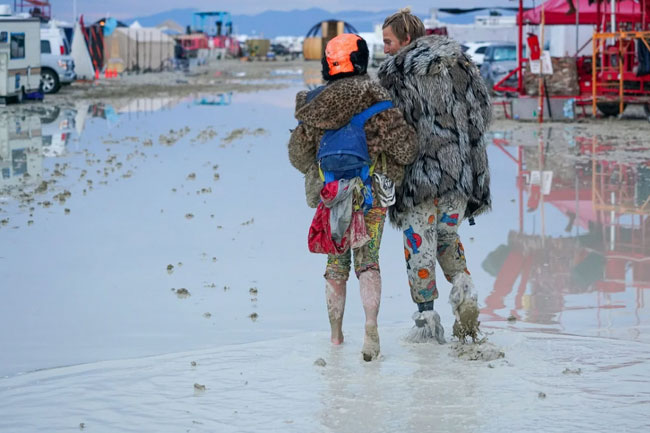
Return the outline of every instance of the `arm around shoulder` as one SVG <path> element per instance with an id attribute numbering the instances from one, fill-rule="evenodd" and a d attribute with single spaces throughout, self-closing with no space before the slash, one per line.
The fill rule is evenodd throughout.
<path id="1" fill-rule="evenodd" d="M 383 152 L 396 163 L 400 165 L 407 165 L 412 163 L 415 159 L 417 155 L 417 142 L 415 130 L 404 119 L 401 110 L 397 108 L 392 108 L 376 115 L 375 121 L 370 126 L 370 131 L 367 130 L 369 145 L 378 146 L 382 152 Z"/>

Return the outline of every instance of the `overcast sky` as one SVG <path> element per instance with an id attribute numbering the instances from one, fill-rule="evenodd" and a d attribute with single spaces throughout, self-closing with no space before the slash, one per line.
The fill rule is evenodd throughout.
<path id="1" fill-rule="evenodd" d="M 396 2 L 392 0 L 359 1 L 341 0 L 330 0 L 326 2 L 318 0 L 238 0 L 233 2 L 227 2 L 226 10 L 233 14 L 256 14 L 268 10 L 278 10 L 307 9 L 313 7 L 319 7 L 330 11 L 349 10 L 377 10 L 396 9 L 400 7 L 411 6 L 414 11 L 420 14 L 427 14 L 432 7 L 462 7 L 467 8 L 483 6 L 517 6 L 519 1 L 513 0 L 433 0 L 408 0 L 403 3 Z M 216 2 L 212 0 L 192 0 L 186 1 L 166 0 L 76 0 L 78 14 L 85 14 L 88 19 L 109 15 L 121 19 L 150 15 L 172 9 L 181 8 L 195 8 L 209 10 L 219 10 L 225 6 L 225 2 Z M 53 16 L 68 20 L 72 19 L 73 0 L 53 0 Z M 532 4 L 532 0 L 524 0 L 525 4 Z"/>

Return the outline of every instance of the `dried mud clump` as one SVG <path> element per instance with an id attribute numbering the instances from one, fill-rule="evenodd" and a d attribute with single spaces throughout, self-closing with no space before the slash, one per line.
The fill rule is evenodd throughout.
<path id="1" fill-rule="evenodd" d="M 253 130 L 246 128 L 239 128 L 232 131 L 223 139 L 222 138 L 222 143 L 226 144 L 241 138 L 246 135 L 250 135 L 257 136 L 262 135 L 267 133 L 266 129 L 260 128 Z"/>
<path id="2" fill-rule="evenodd" d="M 189 126 L 184 128 L 177 131 L 173 130 L 174 129 L 170 130 L 168 135 L 161 134 L 159 137 L 159 143 L 165 145 L 170 146 L 176 143 L 180 139 L 182 138 L 190 132 Z"/>
<path id="3" fill-rule="evenodd" d="M 43 193 L 47 191 L 48 186 L 48 182 L 47 181 L 43 181 L 39 184 L 40 185 L 36 187 L 34 192 L 37 193 Z"/>
<path id="4" fill-rule="evenodd" d="M 205 143 L 208 141 L 212 140 L 217 134 L 215 130 L 210 127 L 208 127 L 200 132 L 196 138 L 191 141 L 196 142 Z"/>
<path id="5" fill-rule="evenodd" d="M 64 190 L 64 191 L 60 193 L 53 196 L 53 200 L 57 201 L 61 204 L 65 203 L 67 199 L 71 197 L 71 192 L 67 190 Z"/>
<path id="6" fill-rule="evenodd" d="M 183 299 L 187 298 L 191 296 L 190 292 L 185 288 L 181 288 L 175 291 L 175 292 L 178 298 Z"/>
<path id="7" fill-rule="evenodd" d="M 451 346 L 452 354 L 461 359 L 472 361 L 492 361 L 505 357 L 505 353 L 496 346 L 484 339 L 476 343 L 470 344 L 465 344 L 460 342 L 452 343 Z"/>

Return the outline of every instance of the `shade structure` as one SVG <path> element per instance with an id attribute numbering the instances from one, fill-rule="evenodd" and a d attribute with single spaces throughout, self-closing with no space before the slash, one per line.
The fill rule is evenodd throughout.
<path id="1" fill-rule="evenodd" d="M 173 58 L 175 43 L 174 39 L 167 35 L 157 28 L 120 28 L 115 29 L 111 36 L 105 38 L 104 48 L 105 58 L 105 66 L 109 69 L 119 72 L 135 69 L 140 70 L 153 70 L 160 69 L 167 60 Z"/>
<path id="2" fill-rule="evenodd" d="M 542 4 L 544 5 L 545 25 L 576 25 L 576 17 L 575 13 L 567 14 L 570 9 L 566 0 L 549 0 Z M 642 3 L 631 0 L 616 0 L 616 17 L 617 21 L 637 23 L 642 21 L 643 17 L 642 8 Z M 589 4 L 589 0 L 574 0 L 577 9 L 579 3 L 579 24 L 584 25 L 597 25 L 599 20 L 598 7 L 598 1 Z M 542 18 L 542 5 L 540 5 L 523 13 L 523 23 L 536 25 L 541 24 Z M 601 0 L 600 23 L 607 22 L 611 19 L 611 10 L 609 1 Z"/>
<path id="3" fill-rule="evenodd" d="M 74 34 L 72 42 L 71 55 L 73 57 L 75 64 L 75 70 L 78 79 L 90 80 L 94 78 L 94 67 L 92 63 L 92 60 L 89 54 L 88 47 L 79 22 L 76 22 L 74 29 Z"/>

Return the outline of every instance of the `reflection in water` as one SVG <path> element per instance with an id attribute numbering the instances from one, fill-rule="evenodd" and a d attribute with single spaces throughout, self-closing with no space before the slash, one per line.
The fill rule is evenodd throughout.
<path id="1" fill-rule="evenodd" d="M 44 158 L 67 157 L 69 144 L 75 139 L 81 138 L 88 118 L 99 118 L 106 119 L 110 125 L 120 122 L 120 116 L 129 117 L 149 114 L 171 109 L 183 102 L 193 103 L 197 105 L 214 105 L 227 106 L 232 103 L 232 92 L 226 93 L 183 96 L 172 96 L 149 98 L 111 99 L 110 103 L 90 103 L 83 101 L 77 101 L 73 104 L 56 106 L 44 105 L 36 105 L 18 109 L 13 112 L 4 112 L 0 114 L 0 190 L 18 197 L 22 194 L 30 195 L 34 193 L 34 186 L 38 186 L 42 180 L 51 181 L 44 178 L 43 166 Z"/>
<path id="2" fill-rule="evenodd" d="M 0 190 L 34 184 L 40 179 L 42 171 L 41 134 L 41 121 L 36 115 L 0 113 Z"/>
<path id="3" fill-rule="evenodd" d="M 303 69 L 303 76 L 304 82 L 306 86 L 310 91 L 324 84 L 320 62 L 311 62 Z"/>
<path id="4" fill-rule="evenodd" d="M 194 100 L 195 105 L 201 105 L 222 106 L 226 106 L 231 104 L 232 100 L 232 91 L 227 93 L 222 93 L 215 95 L 199 97 Z"/>
<path id="5" fill-rule="evenodd" d="M 533 142 L 506 134 L 494 134 L 492 142 L 518 166 L 516 185 L 518 192 L 519 230 L 510 231 L 507 241 L 488 254 L 482 265 L 484 270 L 495 277 L 493 290 L 485 301 L 487 305 L 482 311 L 487 320 L 503 320 L 510 315 L 528 322 L 540 324 L 560 324 L 561 313 L 572 309 L 577 310 L 592 307 L 568 305 L 567 295 L 597 292 L 598 325 L 600 329 L 600 310 L 626 308 L 610 300 L 612 294 L 629 291 L 636 294 L 636 323 L 640 323 L 637 310 L 643 306 L 643 289 L 650 288 L 650 159 L 642 155 L 648 151 L 636 143 L 611 143 L 596 137 L 583 137 L 574 130 L 567 138 L 550 129 L 538 133 Z M 505 314 L 506 298 L 514 293 L 514 308 Z M 557 225 L 558 212 L 564 219 Z"/>
<path id="6" fill-rule="evenodd" d="M 50 157 L 63 156 L 66 152 L 66 148 L 74 132 L 76 132 L 76 120 L 77 110 L 71 107 L 54 107 L 40 116 L 42 128 L 42 134 L 43 156 Z"/>
<path id="7" fill-rule="evenodd" d="M 66 155 L 68 146 L 73 139 L 81 137 L 88 118 L 102 118 L 115 125 L 122 114 L 127 116 L 153 113 L 163 110 L 169 110 L 183 102 L 192 102 L 196 105 L 229 106 L 232 102 L 232 92 L 226 93 L 191 96 L 176 96 L 149 98 L 112 99 L 110 103 L 92 103 L 77 101 L 74 105 L 60 106 L 51 106 L 43 105 L 30 107 L 13 113 L 1 113 L 0 118 L 0 185 L 4 190 L 36 183 L 36 178 L 41 178 L 43 157 L 60 157 Z"/>

